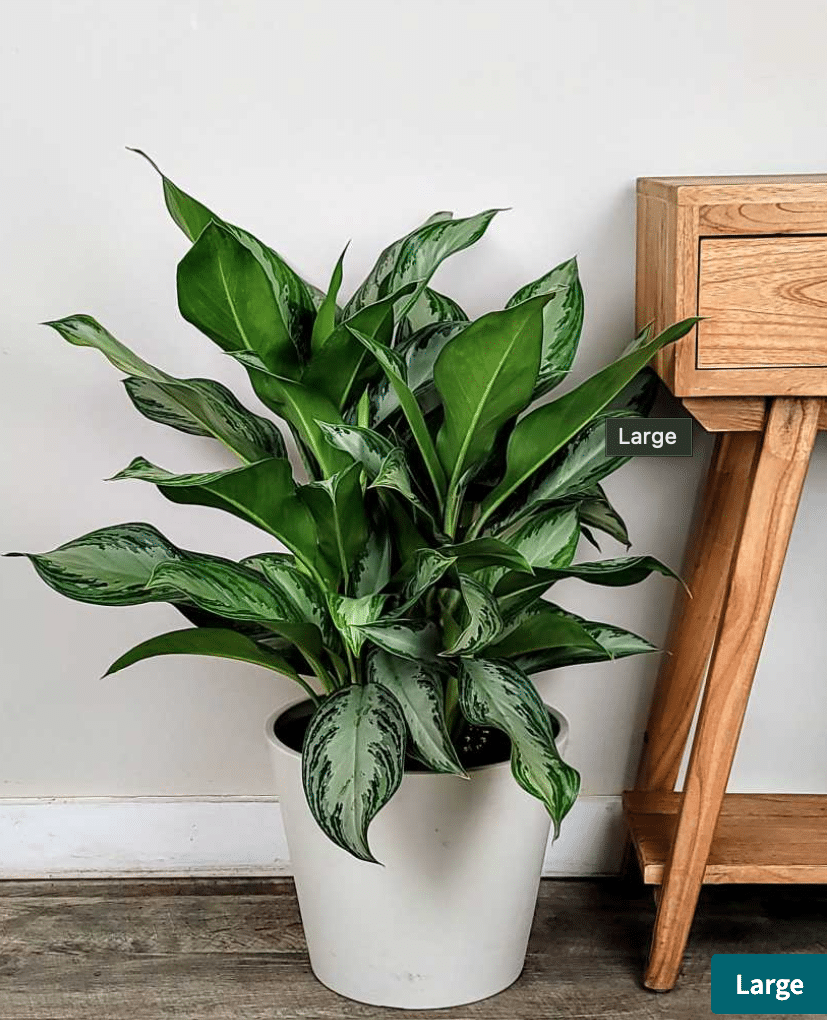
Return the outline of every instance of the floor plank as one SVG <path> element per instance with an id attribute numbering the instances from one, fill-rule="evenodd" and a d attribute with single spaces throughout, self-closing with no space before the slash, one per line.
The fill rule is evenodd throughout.
<path id="1" fill-rule="evenodd" d="M 0 1020 L 263 1020 L 378 1020 L 384 1018 L 433 1017 L 437 1020 L 699 1020 L 709 1013 L 709 959 L 714 952 L 824 952 L 826 896 L 823 887 L 715 887 L 704 890 L 680 983 L 672 994 L 660 996 L 644 991 L 639 982 L 654 912 L 650 892 L 639 885 L 613 881 L 543 881 L 524 974 L 515 985 L 497 997 L 466 1007 L 422 1013 L 383 1010 L 344 1000 L 321 986 L 310 972 L 291 880 L 185 880 L 69 882 L 0 882 Z"/>

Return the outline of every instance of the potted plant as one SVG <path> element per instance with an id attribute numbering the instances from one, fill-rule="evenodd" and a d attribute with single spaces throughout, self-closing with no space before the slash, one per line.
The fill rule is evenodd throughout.
<path id="1" fill-rule="evenodd" d="M 579 540 L 602 532 L 627 545 L 626 528 L 599 483 L 626 460 L 604 456 L 604 424 L 609 416 L 647 413 L 653 391 L 645 367 L 656 351 L 688 332 L 690 319 L 653 338 L 645 330 L 619 359 L 563 396 L 542 400 L 567 377 L 577 350 L 584 302 L 574 258 L 516 292 L 504 308 L 471 321 L 455 301 L 428 287 L 441 261 L 480 239 L 497 210 L 461 219 L 441 211 L 384 251 L 357 292 L 339 304 L 343 254 L 324 293 L 306 282 L 271 248 L 214 214 L 161 175 L 167 209 L 192 244 L 177 268 L 177 293 L 181 315 L 243 365 L 262 404 L 281 420 L 304 470 L 293 470 L 284 435 L 271 418 L 254 414 L 218 381 L 176 378 L 144 361 L 87 314 L 47 323 L 72 344 L 97 348 L 121 373 L 131 403 L 147 418 L 186 433 L 215 438 L 239 458 L 238 468 L 179 475 L 139 457 L 114 477 L 151 482 L 170 501 L 222 508 L 267 533 L 267 551 L 239 562 L 178 548 L 148 523 L 129 523 L 100 529 L 43 554 L 27 554 L 39 576 L 64 596 L 104 606 L 169 601 L 188 625 L 139 644 L 109 667 L 110 674 L 149 657 L 174 654 L 217 656 L 251 662 L 296 680 L 303 696 L 274 713 L 267 727 L 312 966 L 323 983 L 355 999 L 388 1006 L 447 1007 L 491 995 L 514 981 L 522 967 L 550 823 L 557 829 L 578 795 L 579 777 L 560 757 L 567 724 L 542 702 L 531 678 L 538 671 L 652 651 L 651 643 L 621 628 L 580 618 L 544 597 L 564 577 L 604 585 L 628 585 L 669 569 L 648 555 L 573 563 Z"/>

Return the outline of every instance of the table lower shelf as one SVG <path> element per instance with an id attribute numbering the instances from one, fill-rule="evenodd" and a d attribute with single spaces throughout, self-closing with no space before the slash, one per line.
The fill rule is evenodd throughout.
<path id="1" fill-rule="evenodd" d="M 727 794 L 724 799 L 703 881 L 708 884 L 746 883 L 827 883 L 827 797 L 822 795 Z M 674 835 L 681 796 L 679 792 L 647 791 L 626 791 L 623 795 L 624 811 L 645 884 L 660 885 Z"/>

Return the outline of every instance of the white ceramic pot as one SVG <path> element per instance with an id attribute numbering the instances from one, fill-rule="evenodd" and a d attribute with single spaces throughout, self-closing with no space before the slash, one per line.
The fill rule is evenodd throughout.
<path id="1" fill-rule="evenodd" d="M 506 762 L 470 770 L 470 779 L 419 772 L 407 772 L 398 791 L 370 825 L 369 838 L 374 855 L 384 866 L 362 862 L 335 846 L 318 828 L 305 801 L 301 780 L 301 757 L 275 734 L 275 725 L 296 711 L 297 702 L 270 717 L 266 727 L 312 970 L 322 983 L 342 995 L 368 1004 L 409 1009 L 451 1007 L 491 996 L 512 984 L 522 971 L 551 822 L 542 803 L 518 787 Z M 563 751 L 568 732 L 566 719 L 550 710 L 559 725 L 558 748 Z"/>

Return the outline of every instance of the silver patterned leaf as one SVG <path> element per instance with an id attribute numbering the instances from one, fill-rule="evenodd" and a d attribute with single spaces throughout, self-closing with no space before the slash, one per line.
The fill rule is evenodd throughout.
<path id="1" fill-rule="evenodd" d="M 176 547 L 151 525 L 142 523 L 127 523 L 100 529 L 66 543 L 47 553 L 7 553 L 6 556 L 24 556 L 28 558 L 41 578 L 58 593 L 75 600 L 100 605 L 125 606 L 157 601 L 181 601 L 177 588 L 159 585 L 150 591 L 146 586 L 156 568 L 166 562 L 179 562 L 189 555 Z"/>
<path id="2" fill-rule="evenodd" d="M 324 832 L 335 844 L 361 860 L 376 863 L 368 842 L 368 827 L 380 809 L 390 800 L 402 781 L 406 743 L 406 726 L 400 706 L 394 696 L 380 684 L 349 685 L 327 697 L 313 714 L 305 736 L 302 755 L 303 784 L 307 802 L 312 814 Z"/>
<path id="3" fill-rule="evenodd" d="M 444 717 L 443 675 L 434 666 L 402 658 L 376 648 L 368 656 L 366 666 L 368 682 L 383 685 L 395 696 L 402 710 L 412 742 L 413 754 L 434 772 L 465 775 L 448 733 Z"/>
<path id="4" fill-rule="evenodd" d="M 460 669 L 459 702 L 465 716 L 473 725 L 497 727 L 508 735 L 511 742 L 511 767 L 513 775 L 521 787 L 544 803 L 554 823 L 555 836 L 558 836 L 561 822 L 576 800 L 579 789 L 579 773 L 562 761 L 556 748 L 550 717 L 533 684 L 527 676 L 510 663 L 473 659 L 462 661 Z"/>
<path id="5" fill-rule="evenodd" d="M 502 631 L 504 625 L 496 600 L 484 586 L 464 573 L 459 573 L 459 587 L 466 610 L 467 620 L 451 647 L 442 652 L 442 656 L 471 655 L 490 645 Z"/>

